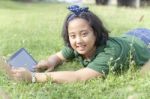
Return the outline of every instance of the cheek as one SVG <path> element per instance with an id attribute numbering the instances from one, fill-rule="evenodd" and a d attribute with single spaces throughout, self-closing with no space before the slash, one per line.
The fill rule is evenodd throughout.
<path id="1" fill-rule="evenodd" d="M 71 46 L 72 48 L 74 44 L 74 40 L 73 40 L 69 38 L 69 42 Z"/>
<path id="2" fill-rule="evenodd" d="M 93 40 L 95 44 L 96 41 L 96 37 L 94 35 Z"/>
<path id="3" fill-rule="evenodd" d="M 88 42 L 90 45 L 95 46 L 96 38 L 95 36 L 90 36 L 92 37 L 88 38 Z"/>
<path id="4" fill-rule="evenodd" d="M 96 41 L 96 37 L 93 35 L 89 35 L 88 37 L 83 40 L 90 42 L 95 42 Z"/>

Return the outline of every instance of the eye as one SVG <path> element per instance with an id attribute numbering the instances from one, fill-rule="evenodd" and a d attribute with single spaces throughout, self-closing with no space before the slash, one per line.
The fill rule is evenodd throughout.
<path id="1" fill-rule="evenodd" d="M 89 34 L 86 32 L 85 32 L 81 34 L 83 35 L 81 36 L 85 37 Z"/>
<path id="2" fill-rule="evenodd" d="M 72 34 L 68 36 L 73 39 L 76 37 L 74 36 L 76 35 Z"/>

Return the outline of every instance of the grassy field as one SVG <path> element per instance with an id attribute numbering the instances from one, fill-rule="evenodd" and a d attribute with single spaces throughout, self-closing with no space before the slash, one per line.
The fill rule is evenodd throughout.
<path id="1" fill-rule="evenodd" d="M 38 60 L 48 57 L 48 55 L 52 54 L 60 50 L 63 46 L 63 42 L 60 35 L 62 27 L 63 22 L 68 12 L 66 8 L 69 4 L 51 4 L 37 3 L 33 4 L 25 3 L 27 4 L 20 3 L 8 2 L 4 2 L 0 1 L 0 55 L 8 57 L 17 50 L 22 47 L 24 47 Z M 33 84 L 21 83 L 16 83 L 10 80 L 2 73 L 0 73 L 0 90 L 5 92 L 13 99 L 149 99 L 150 95 L 150 76 L 141 77 L 138 73 L 138 71 L 133 71 L 129 70 L 128 72 L 119 76 L 109 75 L 104 81 L 100 78 L 93 79 L 86 82 L 82 82 L 66 84 L 57 84 L 49 82 L 45 83 L 37 83 Z M 111 36 L 118 36 L 132 28 L 143 27 L 150 28 L 150 8 L 148 7 L 136 9 L 132 8 L 119 8 L 112 6 L 109 7 L 92 5 L 88 5 L 92 11 L 96 13 L 104 22 L 105 26 L 111 31 Z M 57 68 L 57 70 L 76 70 L 80 68 L 80 64 L 73 62 L 69 62 Z M 143 17 L 141 21 L 139 20 Z"/>

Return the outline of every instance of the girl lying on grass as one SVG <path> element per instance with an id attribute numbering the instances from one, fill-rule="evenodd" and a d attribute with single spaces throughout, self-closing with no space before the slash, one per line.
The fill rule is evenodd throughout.
<path id="1" fill-rule="evenodd" d="M 67 8 L 72 12 L 67 16 L 63 26 L 62 36 L 65 43 L 65 47 L 59 52 L 53 55 L 49 56 L 49 58 L 45 60 L 41 60 L 37 65 L 36 68 L 36 72 L 33 73 L 28 70 L 24 68 L 18 68 L 12 69 L 9 65 L 5 65 L 4 67 L 5 62 L 1 61 L 1 67 L 3 67 L 9 76 L 13 79 L 17 81 L 38 82 L 47 82 L 50 78 L 52 82 L 60 83 L 69 82 L 85 81 L 93 78 L 100 77 L 104 77 L 108 75 L 109 71 L 113 71 L 115 73 L 119 73 L 123 70 L 127 70 L 131 61 L 134 61 L 137 67 L 139 68 L 145 64 L 150 58 L 150 50 L 148 46 L 150 42 L 150 30 L 142 28 L 132 30 L 127 33 L 126 33 L 121 37 L 109 37 L 108 31 L 104 26 L 102 22 L 95 14 L 90 11 L 89 11 L 88 7 L 83 7 L 83 8 L 76 5 L 74 5 Z M 76 57 L 83 66 L 84 67 L 76 71 L 52 71 L 56 66 L 60 64 L 64 61 L 74 59 Z M 49 72 L 44 72 L 44 71 L 48 71 Z"/>

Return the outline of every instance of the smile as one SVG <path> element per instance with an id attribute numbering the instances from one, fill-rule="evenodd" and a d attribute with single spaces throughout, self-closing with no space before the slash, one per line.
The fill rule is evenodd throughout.
<path id="1" fill-rule="evenodd" d="M 83 45 L 81 46 L 77 46 L 75 47 L 79 50 L 84 50 L 86 46 L 87 45 Z"/>

